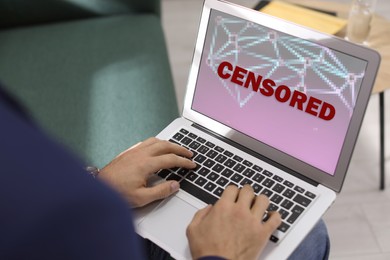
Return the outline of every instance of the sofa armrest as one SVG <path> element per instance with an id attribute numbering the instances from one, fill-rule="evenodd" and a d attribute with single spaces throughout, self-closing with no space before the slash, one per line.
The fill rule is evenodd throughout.
<path id="1" fill-rule="evenodd" d="M 161 8 L 160 5 L 160 0 L 75 0 L 55 0 L 57 1 L 49 0 L 0 0 L 0 28 L 5 28 L 61 21 L 87 18 L 92 17 L 128 13 L 149 13 L 159 16 Z"/>

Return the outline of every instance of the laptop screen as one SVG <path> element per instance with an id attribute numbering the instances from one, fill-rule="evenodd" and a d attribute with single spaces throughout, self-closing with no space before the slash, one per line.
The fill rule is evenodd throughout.
<path id="1" fill-rule="evenodd" d="M 367 65 L 366 61 L 325 47 L 313 42 L 301 39 L 219 11 L 212 9 L 210 16 L 192 105 L 192 109 L 261 142 L 325 172 L 330 175 L 334 174 Z"/>

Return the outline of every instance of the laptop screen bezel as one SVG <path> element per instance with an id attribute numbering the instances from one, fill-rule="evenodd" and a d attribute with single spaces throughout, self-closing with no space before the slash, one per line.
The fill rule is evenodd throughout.
<path id="1" fill-rule="evenodd" d="M 351 43 L 331 35 L 329 35 L 274 17 L 264 14 L 258 11 L 223 1 L 215 0 L 205 0 L 202 12 L 196 44 L 188 80 L 186 93 L 183 110 L 183 117 L 233 141 L 250 149 L 254 152 L 273 160 L 299 174 L 300 174 L 337 192 L 341 190 L 362 122 L 378 69 L 380 60 L 380 55 L 375 51 L 356 44 Z M 197 82 L 198 75 L 210 14 L 212 9 L 216 10 L 253 22 L 272 29 L 278 31 L 310 41 L 337 51 L 351 55 L 367 61 L 367 67 L 365 76 L 361 84 L 355 107 L 334 174 L 332 175 L 257 140 L 233 129 L 192 109 L 192 104 Z"/>

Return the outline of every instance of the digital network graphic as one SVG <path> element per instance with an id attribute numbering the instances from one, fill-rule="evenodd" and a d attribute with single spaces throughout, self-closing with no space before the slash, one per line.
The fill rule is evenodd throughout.
<path id="1" fill-rule="evenodd" d="M 209 46 L 205 46 L 206 51 L 208 48 L 207 64 L 216 75 L 218 66 L 223 61 L 228 60 L 234 65 L 239 64 L 248 70 L 267 78 L 271 78 L 279 85 L 283 84 L 289 87 L 291 91 L 297 90 L 309 95 L 326 96 L 330 94 L 332 99 L 337 98 L 347 110 L 351 117 L 361 82 L 364 75 L 364 68 L 352 72 L 347 69 L 343 57 L 330 49 L 320 45 L 263 27 L 257 24 L 233 17 L 226 18 L 221 16 L 216 16 L 214 29 L 208 37 L 211 37 Z M 242 88 L 230 82 L 220 79 L 222 85 L 230 95 L 237 103 L 240 108 L 244 107 L 257 93 Z"/>

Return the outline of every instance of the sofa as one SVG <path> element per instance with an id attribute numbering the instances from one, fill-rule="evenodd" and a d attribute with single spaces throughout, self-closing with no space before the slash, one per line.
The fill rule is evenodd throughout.
<path id="1" fill-rule="evenodd" d="M 119 153 L 134 144 L 156 134 L 173 119 L 179 116 L 161 20 L 161 3 L 157 0 L 29 0 L 0 0 L 0 81 L 11 94 L 21 102 L 35 122 L 56 140 L 75 153 L 87 164 L 102 167 Z"/>

